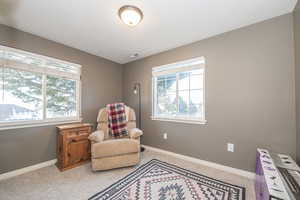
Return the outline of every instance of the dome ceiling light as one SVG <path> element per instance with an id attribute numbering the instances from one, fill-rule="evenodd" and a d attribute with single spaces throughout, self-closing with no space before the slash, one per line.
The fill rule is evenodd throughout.
<path id="1" fill-rule="evenodd" d="M 138 7 L 127 5 L 120 8 L 118 13 L 121 20 L 127 25 L 133 27 L 140 23 L 143 18 L 143 14 L 141 10 Z"/>

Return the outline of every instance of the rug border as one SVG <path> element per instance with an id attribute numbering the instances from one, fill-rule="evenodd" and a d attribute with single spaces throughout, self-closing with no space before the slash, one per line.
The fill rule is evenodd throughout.
<path id="1" fill-rule="evenodd" d="M 151 160 L 134 169 L 135 170 L 126 175 L 122 178 L 108 186 L 106 188 L 90 197 L 88 200 L 90 200 L 95 197 L 104 192 L 113 186 L 117 184 L 132 175 L 132 173 L 136 172 L 138 170 L 142 170 L 140 169 L 146 167 L 146 165 L 148 165 L 153 161 L 158 159 L 151 159 Z"/>
<path id="2" fill-rule="evenodd" d="M 242 189 L 242 193 L 243 195 L 242 200 L 245 200 L 246 196 L 245 197 L 246 193 L 246 188 L 244 187 L 229 183 L 213 178 L 210 177 L 199 173 L 197 172 L 191 171 L 191 170 L 180 167 L 174 164 L 173 164 L 163 161 L 157 159 L 153 159 L 148 162 L 155 160 L 153 161 L 157 161 L 165 164 L 170 165 L 174 167 L 176 167 L 182 170 L 186 171 L 190 173 L 194 173 L 194 174 L 202 176 L 224 184 L 230 185 L 235 187 L 240 188 Z"/>
<path id="3" fill-rule="evenodd" d="M 163 163 L 174 166 L 175 167 L 176 167 L 189 172 L 192 173 L 199 175 L 200 175 L 209 179 L 212 179 L 218 182 L 219 182 L 233 186 L 241 188 L 245 188 L 246 187 L 242 187 L 234 184 L 228 183 L 224 181 L 223 181 L 213 178 L 210 177 L 199 173 L 197 172 L 192 171 L 188 169 L 186 169 L 182 167 L 176 166 L 178 165 L 173 164 L 163 161 L 157 159 L 153 159 L 150 161 L 155 160 L 156 160 Z"/>
<path id="4" fill-rule="evenodd" d="M 100 194 L 103 193 L 110 188 L 115 185 L 123 181 L 130 176 L 135 172 L 139 170 L 141 170 L 141 168 L 145 168 L 148 165 L 153 162 L 159 162 L 163 164 L 171 165 L 172 166 L 188 172 L 191 173 L 208 178 L 221 183 L 236 187 L 241 189 L 242 191 L 242 200 L 245 200 L 246 198 L 246 188 L 241 186 L 229 183 L 204 175 L 197 172 L 191 171 L 191 170 L 180 167 L 174 164 L 159 160 L 154 158 L 138 167 L 136 169 L 117 181 L 117 182 L 111 184 L 101 191 L 88 198 L 88 200 L 91 200 L 96 197 Z"/>

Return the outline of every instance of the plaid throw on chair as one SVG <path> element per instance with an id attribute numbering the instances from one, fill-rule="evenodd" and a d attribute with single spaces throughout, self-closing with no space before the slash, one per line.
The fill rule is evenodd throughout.
<path id="1" fill-rule="evenodd" d="M 124 103 L 116 103 L 112 104 L 108 104 L 107 106 L 108 114 L 108 126 L 110 135 L 114 137 L 118 137 L 127 136 L 128 134 L 127 126 L 126 121 L 125 107 Z"/>

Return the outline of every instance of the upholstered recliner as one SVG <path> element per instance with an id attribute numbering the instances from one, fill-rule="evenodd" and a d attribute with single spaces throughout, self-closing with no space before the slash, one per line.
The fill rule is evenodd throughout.
<path id="1" fill-rule="evenodd" d="M 127 126 L 129 132 L 128 136 L 120 138 L 115 138 L 109 135 L 108 120 L 108 115 L 107 108 L 100 109 L 97 119 L 97 131 L 93 132 L 89 137 L 91 141 L 91 152 L 92 168 L 94 171 L 99 170 L 105 170 L 122 167 L 131 166 L 138 164 L 140 160 L 140 136 L 143 134 L 142 131 L 136 128 L 136 118 L 134 110 L 126 106 L 125 109 L 126 114 Z"/>

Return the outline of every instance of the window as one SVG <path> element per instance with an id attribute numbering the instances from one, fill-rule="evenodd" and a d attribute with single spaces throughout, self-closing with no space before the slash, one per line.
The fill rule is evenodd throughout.
<path id="1" fill-rule="evenodd" d="M 0 129 L 15 128 L 19 126 L 28 126 L 61 122 L 79 121 L 81 116 L 80 105 L 80 86 L 81 66 L 79 65 L 59 60 L 22 51 L 11 48 L 0 46 Z"/>
<path id="2" fill-rule="evenodd" d="M 153 90 L 153 113 L 152 119 L 157 120 L 162 120 L 195 123 L 206 123 L 205 118 L 204 89 L 205 61 L 203 57 L 158 67 L 152 68 Z"/>

